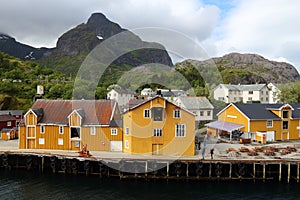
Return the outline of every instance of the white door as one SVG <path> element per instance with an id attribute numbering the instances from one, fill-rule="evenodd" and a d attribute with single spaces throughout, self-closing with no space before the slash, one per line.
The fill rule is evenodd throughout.
<path id="1" fill-rule="evenodd" d="M 270 131 L 266 132 L 266 140 L 267 142 L 272 141 L 276 140 L 275 139 L 275 131 Z"/>
<path id="2" fill-rule="evenodd" d="M 121 152 L 122 150 L 122 141 L 111 141 L 110 144 L 110 151 L 114 151 L 114 152 L 118 151 Z"/>

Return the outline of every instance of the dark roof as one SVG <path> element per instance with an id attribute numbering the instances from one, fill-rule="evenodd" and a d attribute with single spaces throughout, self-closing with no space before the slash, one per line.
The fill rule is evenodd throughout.
<path id="1" fill-rule="evenodd" d="M 16 120 L 16 118 L 10 115 L 0 115 L 0 122 L 4 122 Z"/>
<path id="2" fill-rule="evenodd" d="M 122 120 L 111 120 L 109 126 L 116 127 L 122 127 Z"/>
<path id="3" fill-rule="evenodd" d="M 0 113 L 0 115 L 9 115 L 10 114 L 14 116 L 23 115 L 23 111 L 21 110 L 1 110 Z"/>
<path id="4" fill-rule="evenodd" d="M 235 106 L 242 112 L 250 119 L 255 120 L 268 119 L 277 120 L 282 119 L 271 111 L 272 110 L 277 110 L 286 105 L 290 105 L 294 109 L 292 112 L 292 118 L 297 119 L 299 118 L 300 120 L 300 104 L 265 104 L 254 103 L 250 104 L 232 104 Z"/>
<path id="5" fill-rule="evenodd" d="M 7 133 L 11 131 L 13 129 L 4 128 L 3 129 L 2 128 L 0 132 L 5 133 Z"/>
<path id="6" fill-rule="evenodd" d="M 82 116 L 84 116 L 83 125 L 109 125 L 111 120 L 114 115 L 114 109 L 117 109 L 116 102 L 113 100 L 52 100 L 38 99 L 30 109 L 34 111 L 42 109 L 44 114 L 42 118 L 38 123 L 53 124 L 68 124 L 69 120 L 68 121 L 68 116 L 75 110 Z"/>
<path id="7" fill-rule="evenodd" d="M 117 93 L 122 94 L 129 94 L 133 95 L 136 93 L 134 91 L 121 89 L 112 89 L 115 90 Z"/>

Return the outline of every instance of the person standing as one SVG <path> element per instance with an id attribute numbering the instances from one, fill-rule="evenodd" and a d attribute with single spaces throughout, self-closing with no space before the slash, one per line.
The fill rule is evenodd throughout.
<path id="1" fill-rule="evenodd" d="M 213 147 L 210 151 L 211 157 L 211 159 L 213 159 L 214 149 Z"/>

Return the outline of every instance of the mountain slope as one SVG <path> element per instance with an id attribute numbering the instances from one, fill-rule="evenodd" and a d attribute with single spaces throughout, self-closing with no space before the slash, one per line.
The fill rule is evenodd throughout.
<path id="1" fill-rule="evenodd" d="M 48 67 L 56 69 L 67 74 L 71 73 L 76 74 L 82 62 L 91 51 L 105 40 L 117 34 L 127 30 L 122 28 L 117 24 L 108 20 L 102 13 L 93 13 L 86 23 L 81 24 L 65 33 L 58 39 L 56 47 L 50 54 L 42 59 L 40 62 Z M 128 53 L 116 59 L 112 64 L 112 66 L 117 67 L 127 66 L 133 67 L 152 62 L 172 66 L 172 62 L 167 52 L 162 45 L 154 43 L 143 42 L 139 37 L 128 31 L 128 38 L 124 38 L 124 42 L 130 42 L 135 44 L 138 46 L 146 46 L 150 44 L 155 48 L 151 49 L 143 49 Z M 110 53 L 111 49 L 107 49 L 107 52 Z"/>
<path id="2" fill-rule="evenodd" d="M 51 51 L 51 49 L 45 48 L 35 48 L 30 46 L 16 41 L 15 38 L 3 33 L 0 33 L 0 51 L 23 60 L 37 60 L 42 58 L 43 56 Z"/>
<path id="3" fill-rule="evenodd" d="M 272 61 L 268 60 L 261 56 L 256 54 L 247 54 L 231 53 L 220 57 L 214 58 L 207 60 L 203 61 L 191 60 L 186 60 L 175 65 L 176 69 L 180 71 L 185 71 L 192 70 L 189 68 L 194 68 L 193 74 L 191 75 L 195 76 L 195 70 L 198 69 L 198 78 L 202 76 L 208 76 L 212 78 L 218 74 L 207 74 L 206 72 L 208 67 L 214 66 L 217 67 L 220 74 L 222 78 L 224 83 L 239 84 L 268 83 L 270 82 L 275 83 L 285 83 L 300 80 L 300 76 L 298 72 L 295 67 L 287 63 L 281 62 Z M 187 73 L 185 77 L 190 76 Z"/>

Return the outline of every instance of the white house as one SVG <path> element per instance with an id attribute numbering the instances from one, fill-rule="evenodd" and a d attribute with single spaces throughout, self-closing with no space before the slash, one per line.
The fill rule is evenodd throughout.
<path id="1" fill-rule="evenodd" d="M 266 84 L 257 84 L 241 85 L 221 84 L 215 88 L 214 91 L 214 99 L 228 103 L 242 102 L 245 103 L 255 101 L 259 101 L 262 103 L 271 103 L 270 98 L 270 94 L 271 90 L 269 88 Z"/>
<path id="2" fill-rule="evenodd" d="M 128 104 L 130 100 L 135 98 L 134 95 L 135 93 L 133 91 L 118 89 L 112 89 L 107 95 L 107 99 L 111 99 L 115 100 L 118 104 L 120 108 L 121 111 L 123 111 L 125 106 L 126 105 Z"/>
<path id="3" fill-rule="evenodd" d="M 141 96 L 151 96 L 156 93 L 150 88 L 144 88 L 141 92 Z"/>
<path id="4" fill-rule="evenodd" d="M 268 87 L 270 90 L 270 97 L 269 101 L 270 99 L 269 103 L 279 103 L 279 95 L 281 92 L 279 88 L 274 84 L 273 83 L 269 83 L 268 86 Z"/>
<path id="5" fill-rule="evenodd" d="M 183 96 L 179 96 L 174 99 L 174 103 L 180 107 L 182 107 L 196 115 L 196 119 L 195 117 L 196 122 L 207 122 L 212 120 L 213 118 L 213 111 L 214 107 L 213 106 L 206 97 L 201 97 Z"/>

